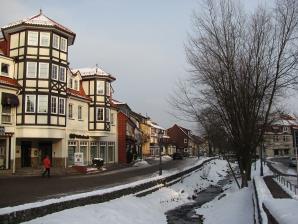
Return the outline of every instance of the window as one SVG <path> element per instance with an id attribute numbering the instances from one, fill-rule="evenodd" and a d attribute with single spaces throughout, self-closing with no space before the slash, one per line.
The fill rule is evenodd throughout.
<path id="1" fill-rule="evenodd" d="M 54 64 L 52 66 L 52 76 L 51 74 L 52 79 L 57 80 L 58 78 L 58 66 Z"/>
<path id="2" fill-rule="evenodd" d="M 4 106 L 3 104 L 2 109 L 2 124 L 8 123 L 12 123 L 11 108 L 12 107 L 8 105 Z"/>
<path id="3" fill-rule="evenodd" d="M 115 149 L 115 142 L 108 142 L 108 148 L 107 152 L 108 150 L 107 157 L 107 162 L 112 162 L 114 161 Z"/>
<path id="4" fill-rule="evenodd" d="M 106 111 L 106 121 L 109 122 L 110 122 L 110 109 L 107 108 Z"/>
<path id="5" fill-rule="evenodd" d="M 74 80 L 74 89 L 78 91 L 79 90 L 78 81 L 79 80 Z"/>
<path id="6" fill-rule="evenodd" d="M 29 113 L 33 113 L 35 112 L 35 108 L 36 96 L 34 95 L 26 95 L 26 99 L 25 104 L 26 102 L 25 108 L 26 106 L 26 112 Z"/>
<path id="7" fill-rule="evenodd" d="M 47 113 L 48 103 L 48 96 L 46 95 L 39 95 L 38 98 L 38 112 L 41 113 Z"/>
<path id="8" fill-rule="evenodd" d="M 41 32 L 40 35 L 40 46 L 49 47 L 50 45 L 50 33 L 46 32 Z"/>
<path id="9" fill-rule="evenodd" d="M 39 63 L 39 78 L 48 78 L 49 70 L 49 64 L 47 63 Z"/>
<path id="10" fill-rule="evenodd" d="M 283 141 L 286 142 L 288 141 L 288 136 L 283 135 L 285 136 L 283 136 Z"/>
<path id="11" fill-rule="evenodd" d="M 184 142 L 185 143 L 187 143 L 187 139 L 185 137 Z"/>
<path id="12" fill-rule="evenodd" d="M 1 74 L 4 75 L 8 75 L 9 73 L 9 64 L 1 63 Z"/>
<path id="13" fill-rule="evenodd" d="M 286 126 L 283 127 L 283 132 L 288 132 L 288 127 Z"/>
<path id="14" fill-rule="evenodd" d="M 275 135 L 273 137 L 273 142 L 278 142 L 278 137 L 279 136 Z"/>
<path id="15" fill-rule="evenodd" d="M 60 39 L 58 35 L 54 34 L 53 37 L 53 44 L 52 44 L 54 48 L 59 49 L 59 39 Z"/>
<path id="16" fill-rule="evenodd" d="M 102 95 L 104 94 L 104 89 L 102 83 L 101 84 L 98 80 L 97 82 L 97 94 Z"/>
<path id="17" fill-rule="evenodd" d="M 65 99 L 63 98 L 59 98 L 59 114 L 63 114 L 64 116 L 65 112 Z"/>
<path id="18" fill-rule="evenodd" d="M 82 120 L 82 106 L 78 106 L 78 120 Z"/>
<path id="19" fill-rule="evenodd" d="M 110 83 L 106 82 L 106 95 L 110 96 Z"/>
<path id="20" fill-rule="evenodd" d="M 73 79 L 71 78 L 69 78 L 68 87 L 72 89 L 73 87 Z"/>
<path id="21" fill-rule="evenodd" d="M 28 34 L 28 45 L 30 45 L 37 46 L 38 44 L 38 32 L 29 31 Z"/>
<path id="22" fill-rule="evenodd" d="M 98 121 L 103 121 L 104 119 L 104 117 L 103 110 L 104 112 L 103 108 L 97 108 L 96 119 Z"/>
<path id="23" fill-rule="evenodd" d="M 65 81 L 65 77 L 66 69 L 65 67 L 60 67 L 59 72 L 60 70 L 59 75 L 59 81 Z"/>
<path id="24" fill-rule="evenodd" d="M 73 117 L 73 104 L 69 104 L 68 107 L 68 116 L 71 120 Z"/>
<path id="25" fill-rule="evenodd" d="M 67 50 L 67 40 L 66 39 L 61 37 L 60 46 L 60 50 L 64 51 L 65 53 Z"/>
<path id="26" fill-rule="evenodd" d="M 56 114 L 57 114 L 57 97 L 52 96 L 51 99 L 51 113 Z"/>
<path id="27" fill-rule="evenodd" d="M 37 63 L 35 62 L 27 62 L 27 78 L 36 78 L 37 68 Z"/>
<path id="28" fill-rule="evenodd" d="M 111 118 L 110 124 L 113 125 L 115 124 L 115 122 L 114 118 L 115 120 L 114 113 L 112 113 L 110 114 Z"/>

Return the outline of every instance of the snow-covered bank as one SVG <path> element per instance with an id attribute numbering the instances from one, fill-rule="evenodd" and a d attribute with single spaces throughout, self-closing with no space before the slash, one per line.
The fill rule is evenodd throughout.
<path id="1" fill-rule="evenodd" d="M 66 210 L 45 216 L 26 223 L 42 223 L 46 224 L 55 223 L 70 223 L 74 224 L 79 223 L 107 223 L 111 224 L 116 223 L 128 224 L 135 223 L 149 224 L 156 223 L 167 223 L 166 219 L 165 212 L 185 203 L 192 201 L 192 196 L 195 190 L 202 190 L 207 188 L 210 184 L 214 184 L 225 176 L 228 169 L 226 161 L 220 160 L 216 160 L 205 165 L 199 171 L 193 172 L 190 176 L 186 177 L 180 182 L 168 187 L 161 188 L 161 189 L 144 197 L 135 197 L 134 195 L 130 195 L 104 203 L 84 206 Z"/>

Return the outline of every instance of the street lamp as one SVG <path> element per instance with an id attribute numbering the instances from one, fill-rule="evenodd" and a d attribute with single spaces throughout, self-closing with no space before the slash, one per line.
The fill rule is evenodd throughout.
<path id="1" fill-rule="evenodd" d="M 296 139 L 297 141 L 296 136 L 296 132 L 295 128 L 293 128 L 293 132 L 294 136 L 293 135 L 294 139 L 294 148 L 296 160 L 296 167 L 297 171 L 296 169 L 297 175 L 296 173 L 297 179 L 297 186 L 298 184 L 298 161 L 297 148 L 297 144 Z"/>
<path id="2" fill-rule="evenodd" d="M 159 175 L 162 175 L 162 157 L 161 153 L 162 149 L 162 144 L 163 134 L 164 136 L 163 130 L 159 130 L 158 134 L 159 148 Z"/>

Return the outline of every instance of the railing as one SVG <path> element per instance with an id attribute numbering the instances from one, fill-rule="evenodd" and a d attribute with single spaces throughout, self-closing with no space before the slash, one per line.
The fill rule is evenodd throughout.
<path id="1" fill-rule="evenodd" d="M 281 175 L 277 175 L 279 174 L 274 173 L 274 179 L 284 186 L 289 190 L 297 195 L 298 193 L 298 185 L 292 183 L 283 176 Z"/>

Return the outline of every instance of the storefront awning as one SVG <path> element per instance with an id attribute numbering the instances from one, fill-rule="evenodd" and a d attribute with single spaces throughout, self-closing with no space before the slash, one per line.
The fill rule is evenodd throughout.
<path id="1" fill-rule="evenodd" d="M 8 106 L 15 107 L 19 105 L 19 101 L 17 96 L 13 94 L 8 93 L 4 93 L 3 91 L 2 96 L 1 102 L 2 106 Z"/>

